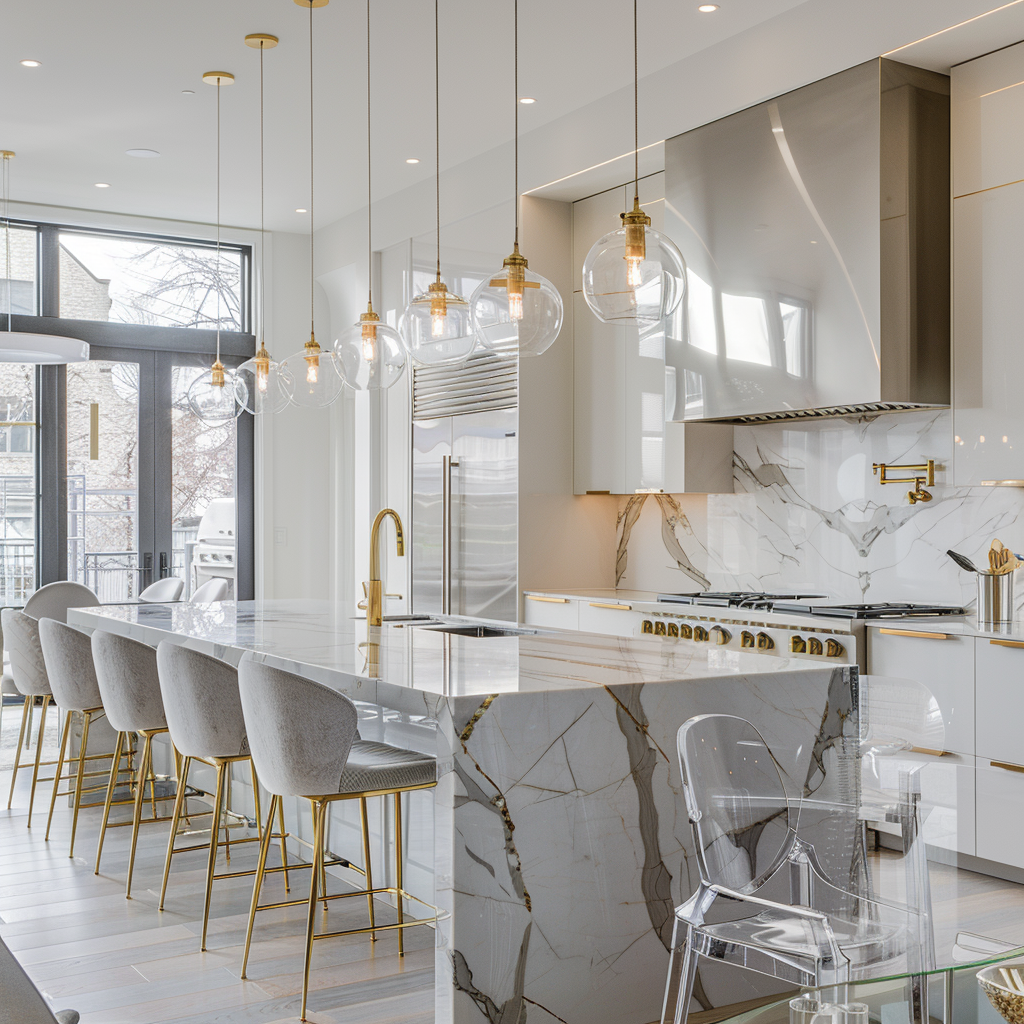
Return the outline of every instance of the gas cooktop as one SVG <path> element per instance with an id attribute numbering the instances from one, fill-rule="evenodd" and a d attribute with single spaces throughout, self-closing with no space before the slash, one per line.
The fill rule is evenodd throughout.
<path id="1" fill-rule="evenodd" d="M 804 592 L 773 593 L 765 592 L 709 592 L 687 594 L 658 594 L 658 601 L 691 605 L 771 610 L 777 607 L 779 602 L 799 602 L 827 599 L 827 595 Z"/>
<path id="2" fill-rule="evenodd" d="M 864 604 L 820 603 L 829 601 L 827 595 L 802 592 L 777 593 L 763 592 L 703 592 L 690 594 L 658 594 L 658 600 L 662 602 L 709 607 L 719 607 L 835 618 L 862 619 L 946 616 L 965 615 L 965 608 L 953 606 L 909 603 L 868 603 Z"/>

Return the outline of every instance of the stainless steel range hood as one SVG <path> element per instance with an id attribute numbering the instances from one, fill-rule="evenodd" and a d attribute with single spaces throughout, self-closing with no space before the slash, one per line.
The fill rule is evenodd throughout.
<path id="1" fill-rule="evenodd" d="M 688 295 L 670 323 L 666 341 L 667 364 L 675 369 L 675 420 L 719 420 L 739 423 L 945 406 L 950 397 L 949 79 L 943 76 L 880 58 L 666 141 L 666 231 L 681 248 L 688 265 Z"/>

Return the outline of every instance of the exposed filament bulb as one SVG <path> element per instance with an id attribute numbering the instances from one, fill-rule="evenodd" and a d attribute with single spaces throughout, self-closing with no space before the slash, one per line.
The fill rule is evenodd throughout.
<path id="1" fill-rule="evenodd" d="M 440 338 L 444 336 L 445 316 L 442 314 L 433 313 L 431 317 L 431 334 L 433 338 Z"/>
<path id="2" fill-rule="evenodd" d="M 262 340 L 260 348 L 255 357 L 256 381 L 257 388 L 259 392 L 263 393 L 267 392 L 270 366 L 270 358 L 268 353 Z"/>
<path id="3" fill-rule="evenodd" d="M 643 261 L 642 257 L 634 257 L 626 256 L 627 270 L 627 285 L 631 288 L 636 288 L 642 286 L 642 276 L 641 265 Z"/>
<path id="4" fill-rule="evenodd" d="M 368 362 L 373 362 L 376 354 L 376 328 L 375 324 L 364 322 L 362 328 L 362 345 L 363 357 Z"/>
<path id="5" fill-rule="evenodd" d="M 310 340 L 304 345 L 305 351 L 304 359 L 307 363 L 306 382 L 311 385 L 316 385 L 318 382 L 319 364 L 319 358 L 322 350 L 316 341 L 314 333 L 311 328 L 311 333 Z"/>
<path id="6" fill-rule="evenodd" d="M 625 232 L 625 253 L 627 287 L 634 289 L 642 286 L 642 264 L 646 257 L 646 229 L 651 223 L 650 217 L 645 214 L 640 206 L 638 197 L 634 196 L 634 210 L 620 215 Z"/>
<path id="7" fill-rule="evenodd" d="M 521 293 L 513 293 L 510 288 L 508 297 L 509 305 L 509 316 L 511 320 L 517 321 L 522 320 L 524 315 L 523 304 L 523 297 Z"/>
<path id="8" fill-rule="evenodd" d="M 429 285 L 431 322 L 431 337 L 437 339 L 443 338 L 446 330 L 447 308 L 447 289 L 444 283 L 439 278 Z"/>
<path id="9" fill-rule="evenodd" d="M 267 392 L 268 382 L 268 374 L 261 369 L 257 373 L 257 386 L 259 391 L 263 393 Z"/>

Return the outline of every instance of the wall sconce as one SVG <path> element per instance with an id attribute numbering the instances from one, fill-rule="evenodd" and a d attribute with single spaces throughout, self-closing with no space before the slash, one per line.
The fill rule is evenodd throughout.
<path id="1" fill-rule="evenodd" d="M 934 487 L 935 460 L 929 459 L 926 463 L 920 464 L 889 465 L 885 464 L 873 464 L 873 474 L 878 475 L 880 484 L 913 484 L 914 488 L 906 493 L 911 504 L 931 501 L 933 496 L 925 487 Z M 911 476 L 893 478 L 886 475 L 890 471 L 911 472 Z"/>

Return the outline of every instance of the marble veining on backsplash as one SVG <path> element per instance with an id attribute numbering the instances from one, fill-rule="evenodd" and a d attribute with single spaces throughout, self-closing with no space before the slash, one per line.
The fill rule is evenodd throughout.
<path id="1" fill-rule="evenodd" d="M 950 547 L 985 565 L 988 545 L 996 536 L 1015 551 L 1024 549 L 1024 491 L 1016 488 L 954 488 L 945 483 L 951 471 L 953 436 L 949 410 L 735 428 L 734 495 L 633 495 L 620 505 L 616 570 L 617 587 L 689 593 L 703 589 L 809 590 L 847 601 L 926 601 L 975 605 L 976 580 L 956 567 L 945 553 Z M 932 502 L 910 505 L 904 486 L 881 485 L 872 472 L 872 463 L 915 463 L 935 458 L 937 469 Z"/>

